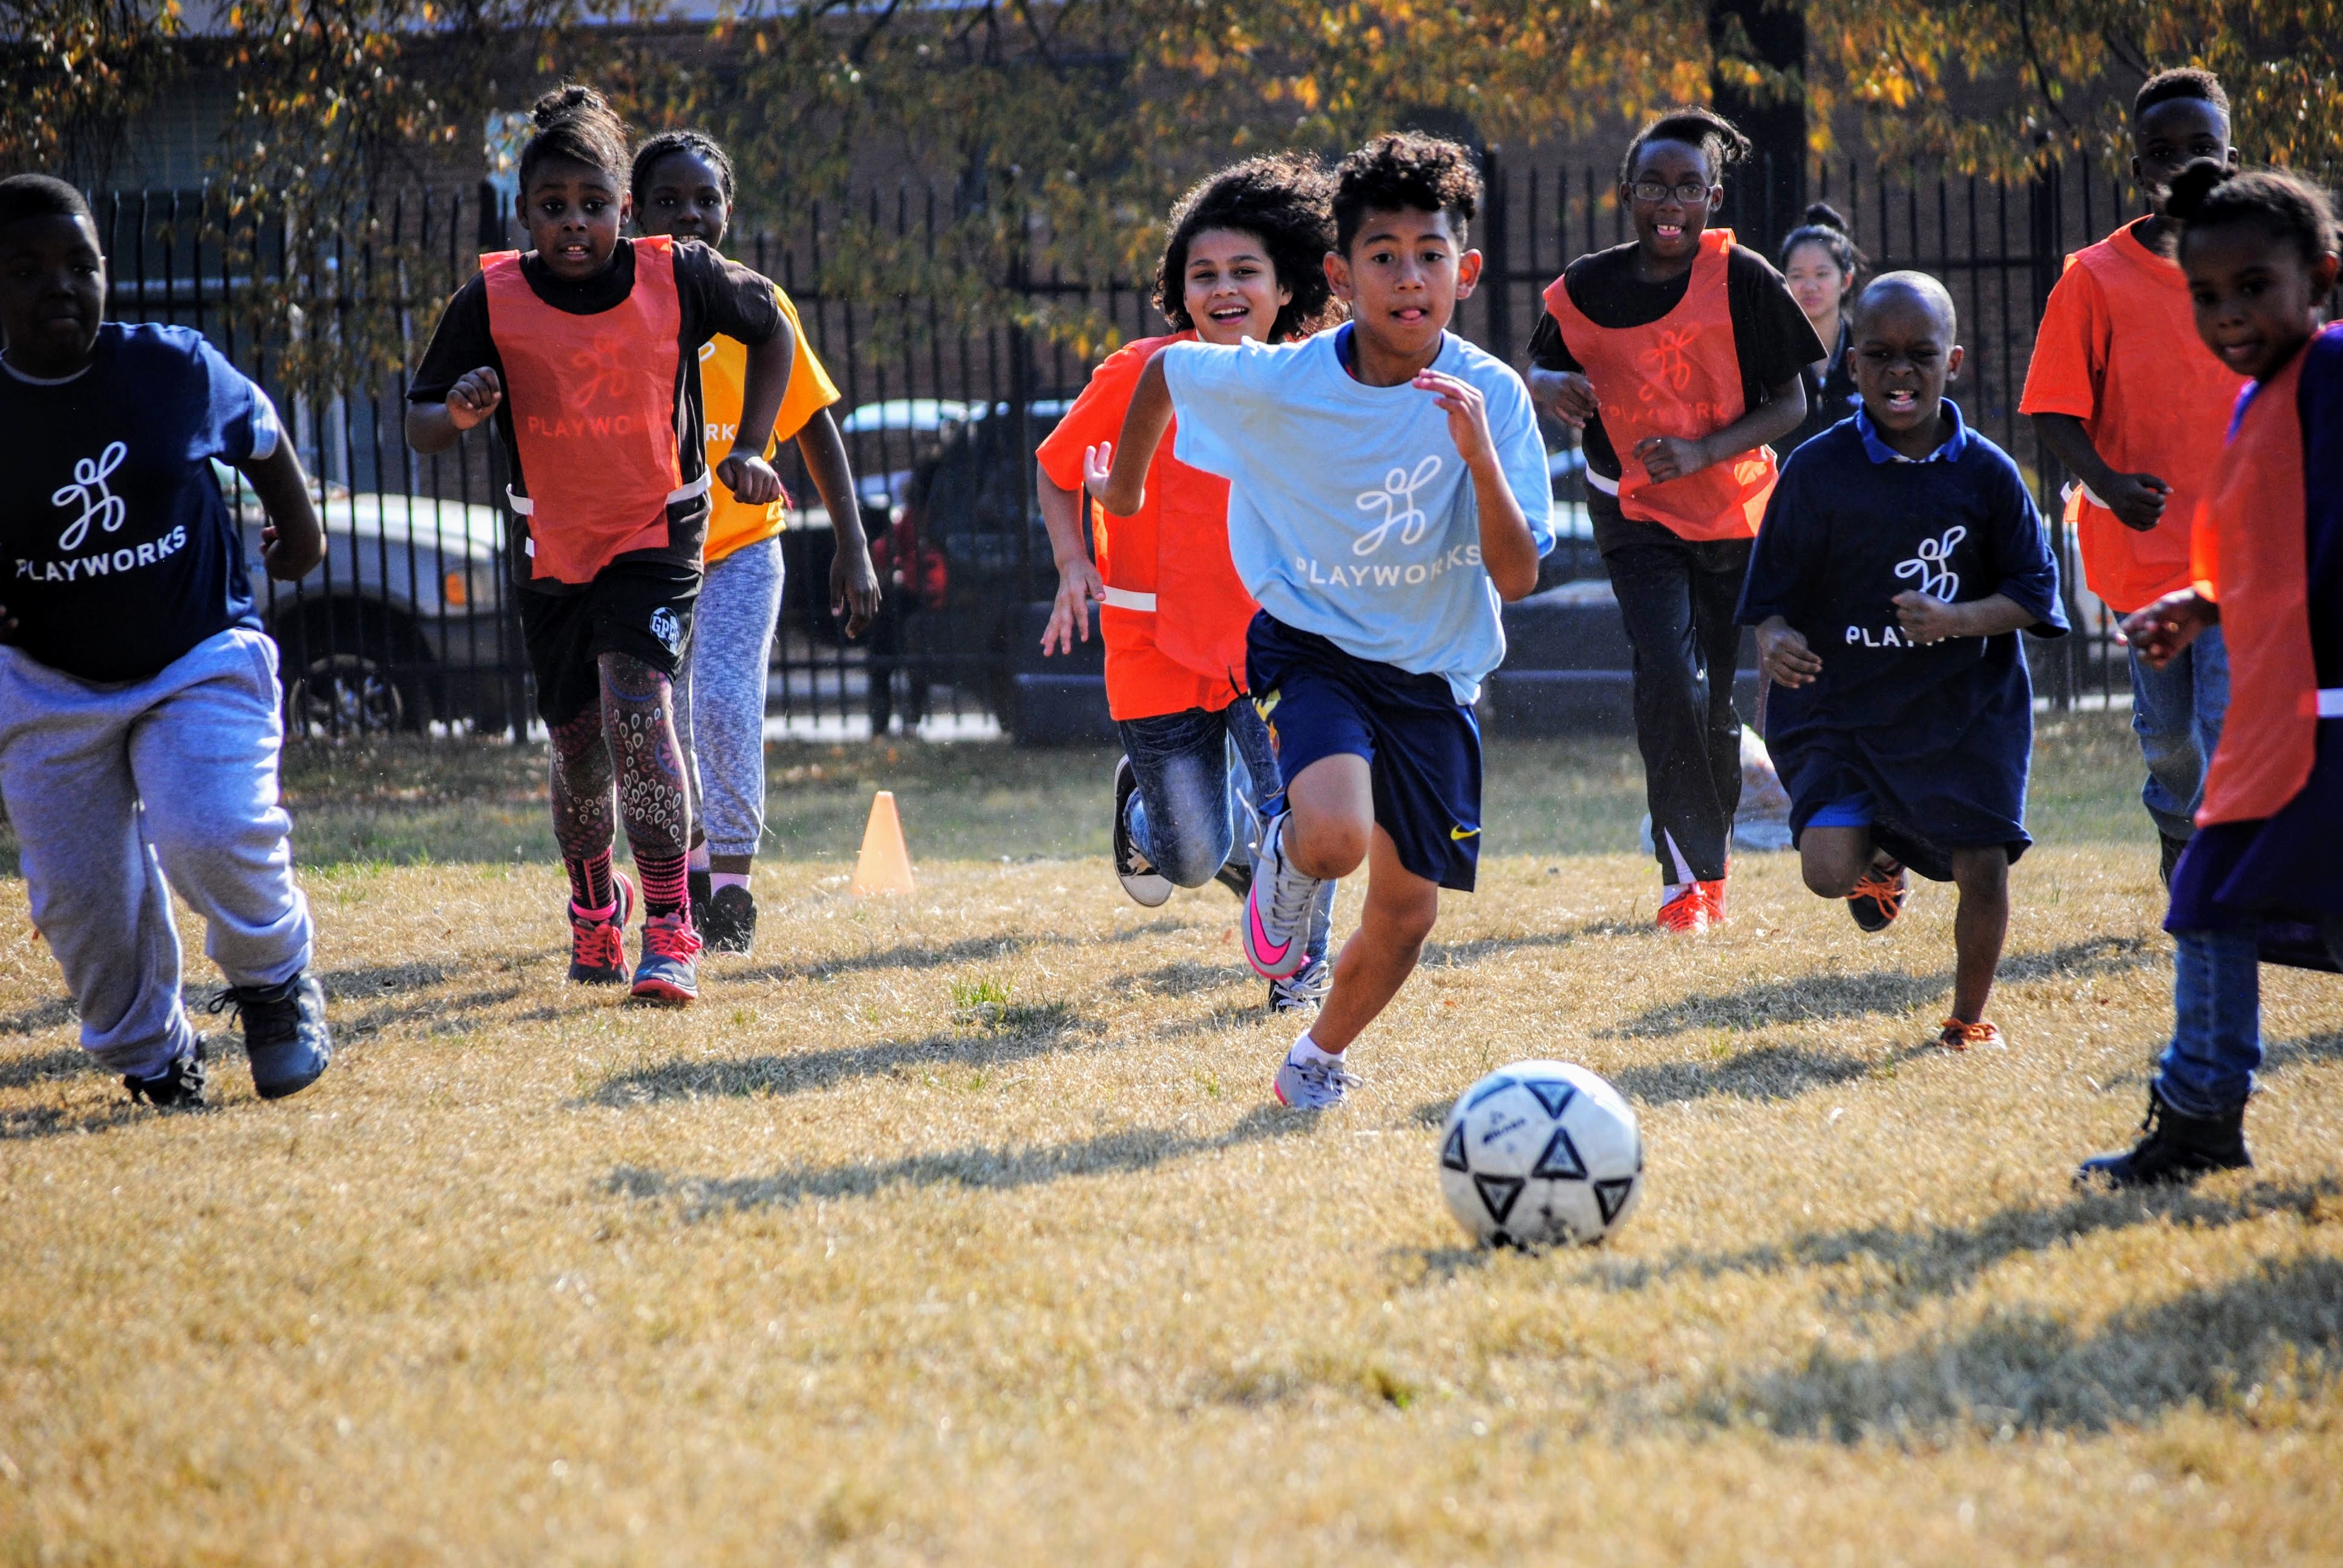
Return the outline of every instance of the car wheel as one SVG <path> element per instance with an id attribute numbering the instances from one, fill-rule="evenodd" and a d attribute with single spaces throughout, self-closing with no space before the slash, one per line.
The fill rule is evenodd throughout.
<path id="1" fill-rule="evenodd" d="M 317 739 L 393 734 L 426 728 L 432 715 L 422 678 L 424 657 L 413 634 L 387 617 L 342 609 L 327 612 L 313 609 L 278 637 L 285 676 L 285 725 L 288 736 Z"/>

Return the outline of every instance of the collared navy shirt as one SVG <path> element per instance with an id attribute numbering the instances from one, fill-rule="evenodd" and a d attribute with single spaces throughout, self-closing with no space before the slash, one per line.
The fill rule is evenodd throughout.
<path id="1" fill-rule="evenodd" d="M 1966 452 L 1972 436 L 1956 404 L 1948 398 L 1942 401 L 1941 409 L 1953 425 L 1952 433 L 1925 458 L 1914 458 L 1894 449 L 1882 439 L 1866 409 L 1858 403 L 1851 418 L 1860 435 L 1865 454 L 1875 463 L 1900 463 L 1956 461 Z"/>

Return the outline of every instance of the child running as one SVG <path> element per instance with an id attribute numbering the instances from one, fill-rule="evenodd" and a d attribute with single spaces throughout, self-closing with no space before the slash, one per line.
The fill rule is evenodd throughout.
<path id="1" fill-rule="evenodd" d="M 2131 112 L 2132 172 L 2150 213 L 2072 256 L 2047 302 L 2020 404 L 2046 449 L 2077 477 L 2067 498 L 2066 520 L 2077 532 L 2086 582 L 2112 609 L 2126 615 L 2190 585 L 2190 528 L 2243 380 L 2216 355 L 2199 351 L 2187 284 L 2173 256 L 2178 232 L 2165 205 L 2173 177 L 2195 157 L 2235 166 L 2227 94 L 2210 73 L 2191 69 L 2159 72 L 2140 87 Z M 2227 701 L 2228 674 L 2222 628 L 2214 624 L 2167 661 L 2151 664 L 2137 645 L 2131 649 L 2132 723 L 2147 768 L 2142 800 L 2161 838 L 2161 872 L 2167 883 L 2187 838 Z"/>
<path id="2" fill-rule="evenodd" d="M 749 877 L 763 834 L 766 779 L 763 733 L 769 656 L 784 587 L 780 542 L 787 497 L 754 505 L 734 496 L 719 477 L 710 488 L 702 582 L 686 656 L 674 683 L 678 740 L 689 767 L 695 804 L 689 882 L 695 924 L 709 950 L 739 954 L 752 952 L 758 911 Z M 794 302 L 776 286 L 775 301 L 797 344 L 788 387 L 765 457 L 769 462 L 781 440 L 792 438 L 830 518 L 835 543 L 829 588 L 831 614 L 846 616 L 845 635 L 859 637 L 877 610 L 879 593 L 845 443 L 830 408 L 840 395 L 805 337 Z M 631 172 L 632 211 L 639 233 L 721 247 L 735 202 L 735 172 L 721 146 L 702 133 L 686 130 L 652 136 L 636 151 Z M 732 446 L 743 408 L 747 349 L 740 341 L 719 334 L 699 347 L 707 465 L 716 468 Z"/>
<path id="3" fill-rule="evenodd" d="M 1041 646 L 1045 656 L 1088 638 L 1090 605 L 1099 602 L 1109 702 L 1125 748 L 1114 779 L 1114 866 L 1124 890 L 1143 907 L 1160 907 L 1176 887 L 1197 887 L 1216 875 L 1242 897 L 1249 885 L 1258 808 L 1281 789 L 1266 725 L 1246 699 L 1246 632 L 1258 608 L 1233 568 L 1228 538 L 1229 480 L 1181 462 L 1171 441 L 1158 447 L 1137 512 L 1113 518 L 1093 505 L 1096 564 L 1083 546 L 1081 511 L 1084 452 L 1118 437 L 1142 367 L 1172 343 L 1287 342 L 1322 326 L 1332 297 L 1322 263 L 1333 242 L 1329 177 L 1309 159 L 1285 155 L 1244 161 L 1196 186 L 1172 208 L 1154 300 L 1176 332 L 1131 343 L 1107 358 L 1039 451 L 1037 487 L 1061 581 Z M 1335 888 L 1329 881 L 1312 908 L 1301 970 L 1270 981 L 1269 1005 L 1275 1011 L 1308 1010 L 1322 1002 L 1332 972 L 1325 960 Z"/>
<path id="4" fill-rule="evenodd" d="M 1742 786 L 1740 726 L 1733 691 L 1742 635 L 1733 612 L 1777 468 L 1769 443 L 1786 437 L 1805 416 L 1805 374 L 1827 352 L 1779 276 L 1760 254 L 1735 245 L 1733 231 L 1706 226 L 1722 198 L 1724 170 L 1749 154 L 1747 138 L 1715 112 L 1696 107 L 1670 110 L 1642 128 L 1624 156 L 1616 195 L 1636 234 L 1634 242 L 1579 258 L 1551 286 L 1529 348 L 1532 387 L 1558 419 L 1583 431 L 1593 531 L 1617 599 L 1634 657 L 1634 710 L 1663 890 L 1657 923 L 1667 931 L 1699 932 L 1725 920 L 1730 835 Z"/>
<path id="5" fill-rule="evenodd" d="M 2230 371 L 2251 379 L 2196 514 L 2196 583 L 2127 617 L 2123 629 L 2144 663 L 2166 664 L 2216 626 L 2227 627 L 2232 698 L 2192 837 L 2176 867 L 2166 928 L 2175 938 L 2176 1028 L 2151 1082 L 2145 1135 L 2132 1150 L 2087 1161 L 2079 1177 L 2120 1187 L 2187 1181 L 2204 1172 L 2251 1165 L 2241 1123 L 2263 1056 L 2258 1020 L 2258 960 L 2276 944 L 2323 950 L 2320 967 L 2343 966 L 2343 326 L 2316 329 L 2337 285 L 2338 238 L 2334 213 L 2317 186 L 2278 171 L 2232 175 L 2225 158 L 2191 164 L 2169 183 L 2162 211 L 2181 224 L 2178 249 L 2199 337 Z"/>
<path id="6" fill-rule="evenodd" d="M 1902 911 L 1909 868 L 1958 886 L 1955 1000 L 1937 1041 L 1955 1050 L 2002 1042 L 1984 1015 L 2008 925 L 2007 869 L 2030 843 L 2022 823 L 2032 731 L 2031 684 L 2015 632 L 2065 633 L 2055 557 L 2021 473 L 2005 452 L 1967 427 L 1943 388 L 1962 360 L 1952 298 L 1934 277 L 1901 271 L 1877 278 L 1858 297 L 1852 325 L 1859 412 L 1794 453 L 1769 503 L 1737 617 L 1755 628 L 1762 668 L 1773 683 L 1765 737 L 1788 792 L 1805 882 L 1820 897 L 1845 900 L 1863 930 L 1882 930 Z"/>
<path id="7" fill-rule="evenodd" d="M 1086 483 L 1114 518 L 1137 512 L 1157 447 L 1176 415 L 1181 461 L 1229 478 L 1228 540 L 1240 578 L 1262 608 L 1249 631 L 1249 689 L 1272 734 L 1286 791 L 1264 826 L 1242 923 L 1248 962 L 1267 979 L 1283 978 L 1304 964 L 1308 927 L 1326 881 L 1371 867 L 1359 927 L 1340 952 L 1322 1009 L 1278 1068 L 1273 1091 L 1282 1104 L 1316 1111 L 1342 1104 L 1357 1083 L 1343 1053 L 1411 974 L 1437 916 L 1440 890 L 1473 888 L 1481 831 L 1481 747 L 1471 704 L 1504 650 L 1498 603 L 1531 593 L 1552 535 L 1546 457 L 1526 388 L 1509 367 L 1445 330 L 1479 278 L 1483 258 L 1466 244 L 1482 188 L 1468 151 L 1453 143 L 1408 133 L 1379 136 L 1338 167 L 1327 277 L 1350 308 L 1350 323 L 1295 345 L 1179 343 L 1161 350 L 1141 372 L 1120 439 L 1085 455 Z"/>
<path id="8" fill-rule="evenodd" d="M 714 470 L 739 501 L 756 507 L 779 498 L 780 482 L 763 457 L 787 386 L 796 340 L 769 280 L 692 241 L 621 238 L 630 170 L 625 127 L 596 92 L 573 85 L 546 94 L 531 109 L 537 129 L 519 157 L 520 211 L 534 249 L 492 255 L 447 305 L 410 388 L 407 436 L 417 452 L 439 453 L 493 414 L 510 468 L 521 628 L 552 744 L 551 798 L 556 833 L 571 886 L 572 981 L 625 985 L 629 978 L 622 940 L 634 890 L 611 865 L 613 816 L 623 820 L 642 886 L 646 919 L 632 993 L 642 1000 L 687 1004 L 697 998 L 699 940 L 689 906 L 689 785 L 673 720 L 673 688 L 698 592 L 711 472 L 705 458 L 698 349 L 719 333 L 747 344 L 742 411 L 730 449 Z"/>
<path id="9" fill-rule="evenodd" d="M 267 396 L 186 327 L 106 323 L 107 266 L 85 198 L 59 179 L 22 174 L 0 181 L 0 417 L 11 437 L 0 482 L 0 805 L 16 829 L 32 920 L 60 963 L 79 1015 L 84 1049 L 123 1079 L 133 1098 L 166 1110 L 206 1103 L 206 1046 L 184 1010 L 173 890 L 207 922 L 206 951 L 229 982 L 218 1002 L 239 1012 L 255 1088 L 263 1099 L 291 1095 L 317 1080 L 332 1056 L 307 903 L 292 878 L 288 818 L 279 804 L 281 707 L 275 642 L 260 630 L 238 531 L 210 466 L 216 457 L 246 474 L 266 515 L 259 558 L 272 578 L 296 580 L 322 559 L 323 538 L 304 473 Z"/>

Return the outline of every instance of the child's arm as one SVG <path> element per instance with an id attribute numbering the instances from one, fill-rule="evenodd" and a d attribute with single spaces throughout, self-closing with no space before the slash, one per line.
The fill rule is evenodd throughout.
<path id="1" fill-rule="evenodd" d="M 2220 621 L 2220 606 L 2193 587 L 2174 592 L 2126 617 L 2119 627 L 2122 639 L 2136 650 L 2151 669 L 2160 670 L 2205 631 Z"/>
<path id="2" fill-rule="evenodd" d="M 1925 645 L 1953 638 L 1990 637 L 2035 626 L 2039 618 L 2006 594 L 1997 593 L 1972 601 L 1951 602 L 1911 589 L 1896 595 L 1891 601 L 1896 607 L 1899 624 L 1913 641 Z"/>
<path id="3" fill-rule="evenodd" d="M 1502 599 L 1512 602 L 1534 591 L 1538 576 L 1539 547 L 1501 463 L 1488 424 L 1485 399 L 1477 386 L 1428 368 L 1415 376 L 1413 387 L 1433 393 L 1436 403 L 1448 416 L 1449 433 L 1472 476 L 1480 526 L 1482 561 Z"/>
<path id="4" fill-rule="evenodd" d="M 325 552 L 322 528 L 306 476 L 289 440 L 279 438 L 268 457 L 235 465 L 249 482 L 264 510 L 262 562 L 269 577 L 280 581 L 295 581 L 317 566 Z"/>
<path id="5" fill-rule="evenodd" d="M 1775 685 L 1795 689 L 1812 683 L 1824 667 L 1803 635 L 1778 614 L 1766 618 L 1755 628 L 1756 648 L 1762 672 Z"/>
<path id="6" fill-rule="evenodd" d="M 773 425 L 785 397 L 796 353 L 796 337 L 785 314 L 777 314 L 773 333 L 762 342 L 748 343 L 742 410 L 731 450 L 717 466 L 716 475 L 740 502 L 752 506 L 767 505 L 780 498 L 784 491 L 779 477 L 763 455 L 771 443 Z"/>
<path id="7" fill-rule="evenodd" d="M 830 584 L 831 614 L 847 616 L 845 633 L 850 638 L 860 635 L 879 610 L 880 588 L 862 522 L 854 476 L 841 434 L 829 407 L 822 407 L 812 416 L 796 436 L 798 447 L 832 522 L 834 548 Z"/>
<path id="8" fill-rule="evenodd" d="M 1061 651 L 1071 653 L 1077 638 L 1087 641 L 1090 627 L 1089 606 L 1104 602 L 1105 590 L 1102 578 L 1089 553 L 1083 535 L 1082 494 L 1061 487 L 1037 464 L 1037 498 L 1060 578 L 1052 609 L 1040 645 L 1044 657 Z"/>
<path id="9" fill-rule="evenodd" d="M 1525 377 L 1534 402 L 1547 410 L 1554 417 L 1573 429 L 1583 431 L 1587 421 L 1600 412 L 1599 402 L 1591 379 L 1581 372 L 1560 370 L 1533 366 Z"/>
<path id="10" fill-rule="evenodd" d="M 483 366 L 464 375 L 451 387 L 444 402 L 410 404 L 406 417 L 406 434 L 409 446 L 421 455 L 435 455 L 453 447 L 462 434 L 487 420 L 501 402 L 503 394 L 497 371 Z"/>
<path id="11" fill-rule="evenodd" d="M 2117 473 L 2102 458 L 2086 431 L 2083 420 L 2075 415 L 2046 412 L 2030 416 L 2043 445 L 2063 464 L 2127 527 L 2142 532 L 2155 528 L 2160 520 L 2171 493 L 2169 484 L 2152 473 Z"/>
<path id="12" fill-rule="evenodd" d="M 1633 453 L 1654 483 L 1682 477 L 1786 437 L 1804 420 L 1806 406 L 1803 377 L 1795 377 L 1767 388 L 1765 400 L 1730 425 L 1702 437 L 1649 437 L 1636 444 Z"/>
<path id="13" fill-rule="evenodd" d="M 1117 441 L 1101 443 L 1086 450 L 1084 467 L 1086 487 L 1111 516 L 1131 516 L 1144 503 L 1146 474 L 1172 417 L 1173 407 L 1164 371 L 1165 355 L 1158 353 L 1150 359 L 1139 377 Z"/>

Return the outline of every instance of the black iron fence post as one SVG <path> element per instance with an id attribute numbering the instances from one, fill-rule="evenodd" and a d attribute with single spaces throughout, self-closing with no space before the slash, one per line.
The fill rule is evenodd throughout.
<path id="1" fill-rule="evenodd" d="M 1491 355 L 1509 364 L 1513 361 L 1515 343 L 1512 317 L 1512 274 L 1508 206 L 1500 148 L 1494 145 L 1483 147 L 1479 159 L 1484 191 L 1482 212 L 1484 266 L 1480 289 L 1484 298 L 1485 342 L 1482 345 Z"/>

